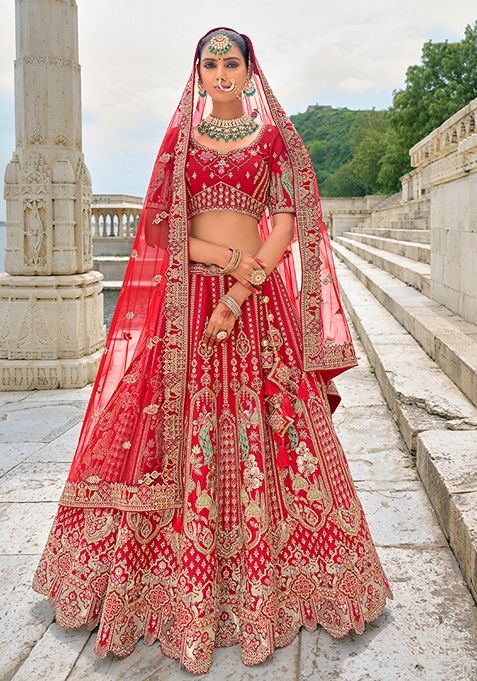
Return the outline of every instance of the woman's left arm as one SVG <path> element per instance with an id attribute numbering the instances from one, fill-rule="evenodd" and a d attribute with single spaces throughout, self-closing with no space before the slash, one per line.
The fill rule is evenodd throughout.
<path id="1" fill-rule="evenodd" d="M 292 240 L 294 229 L 294 213 L 282 212 L 273 215 L 273 229 L 269 235 L 255 255 L 258 260 L 262 262 L 267 275 L 272 271 L 280 260 Z M 228 292 L 240 305 L 254 292 L 245 287 L 241 282 L 237 281 L 228 289 Z"/>

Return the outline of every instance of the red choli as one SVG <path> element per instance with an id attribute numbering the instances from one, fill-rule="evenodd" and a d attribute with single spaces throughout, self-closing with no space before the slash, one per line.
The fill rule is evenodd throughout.
<path id="1" fill-rule="evenodd" d="M 186 180 L 189 217 L 211 210 L 233 210 L 250 215 L 259 221 L 267 205 L 271 214 L 282 212 L 295 212 L 292 169 L 284 142 L 276 126 L 267 124 L 263 126 L 258 135 L 251 143 L 239 149 L 220 152 L 209 148 L 196 141 L 192 134 L 186 162 Z"/>

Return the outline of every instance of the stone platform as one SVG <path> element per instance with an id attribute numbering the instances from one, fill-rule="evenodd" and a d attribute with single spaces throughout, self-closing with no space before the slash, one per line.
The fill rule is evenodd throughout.
<path id="1" fill-rule="evenodd" d="M 253 668 L 242 665 L 239 646 L 216 649 L 213 666 L 206 678 L 235 681 L 272 678 L 277 681 L 471 681 L 477 678 L 477 624 L 475 603 L 419 477 L 414 457 L 409 453 L 362 346 L 354 333 L 360 365 L 335 380 L 343 399 L 333 418 L 340 438 L 382 562 L 395 594 L 377 621 L 368 624 L 364 632 L 336 641 L 320 628 L 311 633 L 302 628 L 292 645 L 277 650 L 275 658 Z M 177 662 L 162 656 L 157 643 L 147 648 L 141 640 L 130 657 L 97 659 L 92 651 L 96 631 L 60 629 L 54 622 L 53 612 L 45 598 L 30 590 L 31 580 L 56 510 L 56 505 L 77 441 L 91 387 L 76 390 L 15 392 L 0 394 L 0 511 L 2 518 L 0 538 L 1 578 L 4 602 L 0 617 L 0 634 L 3 646 L 0 668 L 0 681 L 85 681 L 176 681 L 195 678 L 180 668 Z M 447 506 L 438 512 L 443 516 L 452 516 Z"/>

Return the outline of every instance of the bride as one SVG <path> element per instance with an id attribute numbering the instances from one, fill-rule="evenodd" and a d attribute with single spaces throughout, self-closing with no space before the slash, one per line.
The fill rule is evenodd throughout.
<path id="1" fill-rule="evenodd" d="M 158 640 L 161 651 L 195 674 L 209 672 L 215 647 L 239 644 L 244 665 L 257 665 L 296 637 L 301 625 L 312 631 L 321 625 L 333 638 L 364 630 L 365 623 L 377 618 L 393 595 L 378 556 L 331 417 L 341 399 L 332 379 L 358 363 L 341 302 L 313 164 L 302 140 L 272 92 L 248 37 L 222 26 L 205 34 L 196 45 L 191 73 L 156 157 L 126 273 L 74 456 L 51 531 L 34 576 L 33 588 L 48 597 L 61 627 L 98 626 L 95 654 L 130 655 L 140 637 L 149 645 Z"/>

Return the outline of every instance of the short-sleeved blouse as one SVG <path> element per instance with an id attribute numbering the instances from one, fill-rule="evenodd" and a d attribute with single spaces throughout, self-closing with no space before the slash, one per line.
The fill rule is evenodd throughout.
<path id="1" fill-rule="evenodd" d="M 266 207 L 272 215 L 281 212 L 295 212 L 292 169 L 285 145 L 276 125 L 267 124 L 262 126 L 258 134 L 251 143 L 240 148 L 222 152 L 210 148 L 200 143 L 191 135 L 186 162 L 186 181 L 189 217 L 212 210 L 232 210 L 244 213 L 260 220 Z"/>

